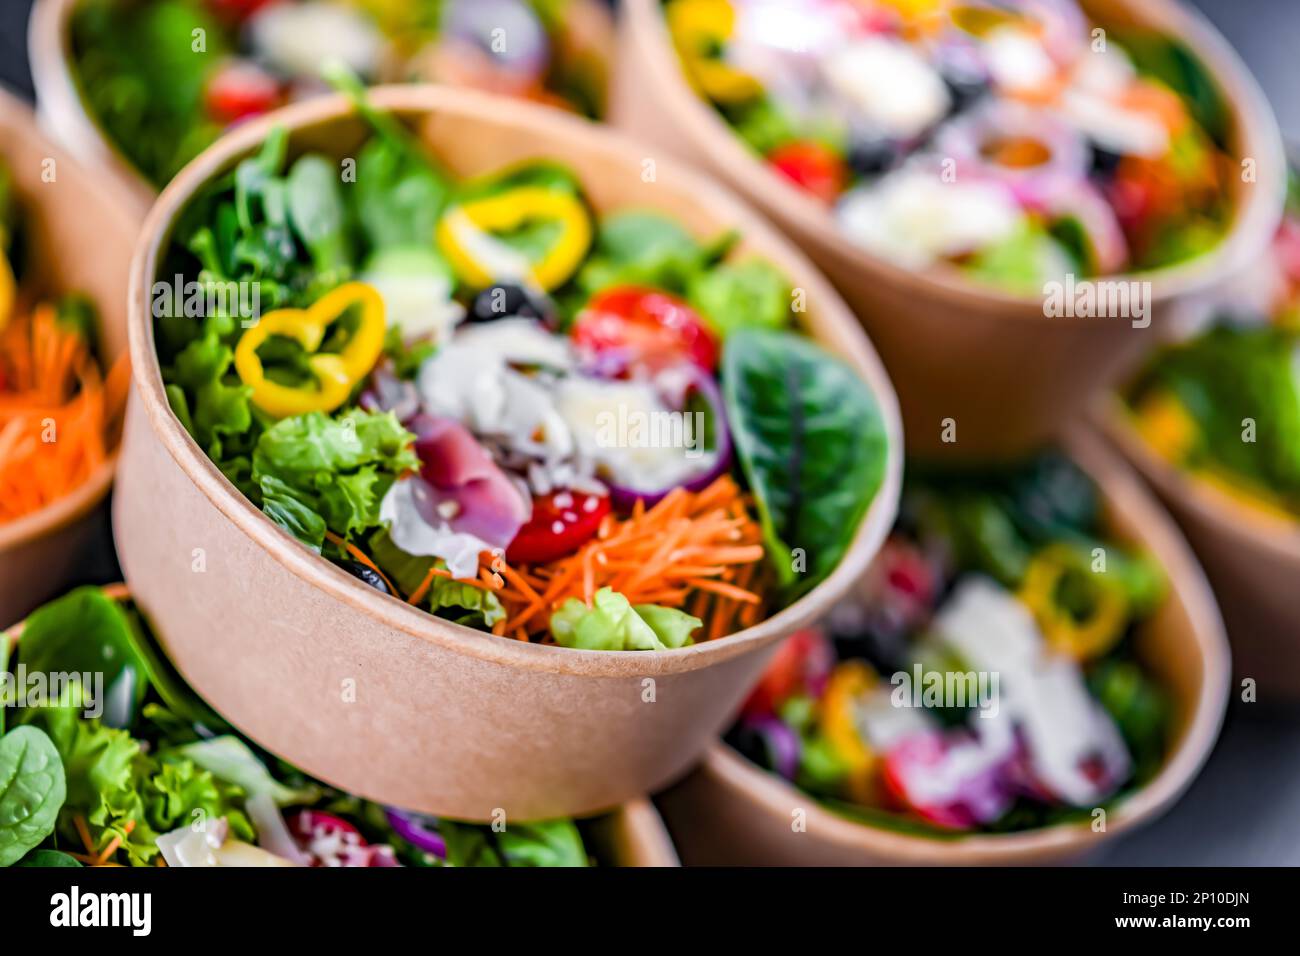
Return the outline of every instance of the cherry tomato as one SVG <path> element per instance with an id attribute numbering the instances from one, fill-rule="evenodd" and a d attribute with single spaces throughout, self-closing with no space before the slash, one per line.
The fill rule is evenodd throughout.
<path id="1" fill-rule="evenodd" d="M 819 143 L 808 141 L 802 141 L 781 146 L 768 155 L 768 162 L 773 168 L 821 201 L 828 204 L 833 203 L 843 190 L 845 178 L 845 163 L 836 153 Z"/>
<path id="2" fill-rule="evenodd" d="M 205 94 L 205 103 L 208 114 L 217 122 L 228 124 L 250 116 L 260 115 L 277 107 L 282 101 L 280 84 L 273 76 L 255 65 L 245 62 L 233 61 L 222 65 L 209 81 Z"/>
<path id="3" fill-rule="evenodd" d="M 249 18 L 261 9 L 274 3 L 279 0 L 208 0 L 208 6 L 216 15 L 230 22 L 239 23 Z"/>
<path id="4" fill-rule="evenodd" d="M 565 490 L 534 498 L 531 518 L 519 531 L 507 549 L 506 556 L 511 562 L 540 563 L 553 561 L 572 553 L 596 534 L 602 520 L 611 510 L 610 497 Z"/>
<path id="5" fill-rule="evenodd" d="M 745 716 L 758 717 L 775 714 L 786 699 L 803 690 L 817 695 L 822 688 L 808 685 L 823 683 L 834 662 L 834 651 L 826 637 L 816 628 L 806 628 L 791 635 L 778 649 L 759 682 L 743 706 L 742 712 Z"/>
<path id="6" fill-rule="evenodd" d="M 642 367 L 652 372 L 678 364 L 684 359 L 711 373 L 716 367 L 719 349 L 715 338 L 705 322 L 687 303 L 672 295 L 645 287 L 623 286 L 603 291 L 592 298 L 573 324 L 572 337 L 579 347 L 601 356 L 614 353 L 622 357 L 627 367 Z"/>

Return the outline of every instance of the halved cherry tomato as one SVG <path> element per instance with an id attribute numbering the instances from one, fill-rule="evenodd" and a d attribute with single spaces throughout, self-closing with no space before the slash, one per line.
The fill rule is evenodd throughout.
<path id="1" fill-rule="evenodd" d="M 205 94 L 205 103 L 208 114 L 216 121 L 224 124 L 233 123 L 246 117 L 259 115 L 278 107 L 282 100 L 281 87 L 276 78 L 251 62 L 234 60 L 221 65 L 209 81 Z"/>
<path id="2" fill-rule="evenodd" d="M 818 199 L 828 204 L 833 203 L 843 190 L 846 173 L 846 164 L 837 154 L 822 144 L 811 141 L 802 141 L 787 144 L 776 149 L 768 155 L 767 160 L 773 168 Z"/>
<path id="3" fill-rule="evenodd" d="M 612 509 L 608 495 L 595 495 L 566 490 L 534 497 L 531 518 L 519 531 L 507 549 L 506 556 L 511 562 L 540 563 L 553 561 L 572 553 L 596 534 L 602 520 Z"/>
<path id="4" fill-rule="evenodd" d="M 578 347 L 602 356 L 613 353 L 622 358 L 625 368 L 641 367 L 652 372 L 678 364 L 684 359 L 711 373 L 716 366 L 719 352 L 717 341 L 705 322 L 686 302 L 670 294 L 644 287 L 622 286 L 603 291 L 592 298 L 573 324 L 572 336 Z"/>

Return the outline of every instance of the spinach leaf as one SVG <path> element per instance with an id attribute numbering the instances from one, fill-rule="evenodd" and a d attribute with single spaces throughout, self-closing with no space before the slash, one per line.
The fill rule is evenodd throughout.
<path id="1" fill-rule="evenodd" d="M 66 795 L 64 769 L 58 752 L 48 736 L 38 728 L 20 725 L 0 738 L 0 868 L 15 863 L 44 841 L 53 831 Z"/>
<path id="2" fill-rule="evenodd" d="M 137 651 L 128 614 L 120 604 L 107 596 L 98 587 L 79 588 L 39 609 L 29 617 L 24 629 L 21 647 L 22 660 L 29 672 L 91 674 L 102 674 L 102 700 L 95 702 L 103 707 L 103 722 L 109 726 L 123 728 L 131 726 L 148 689 L 147 667 Z M 83 693 L 90 693 L 93 688 L 83 687 Z"/>
<path id="3" fill-rule="evenodd" d="M 138 659 L 143 663 L 149 682 L 170 713 L 191 725 L 195 725 L 217 732 L 229 729 L 229 725 L 199 697 L 176 671 L 170 661 L 157 645 L 156 640 L 133 608 L 124 608 L 130 629 L 130 638 Z M 150 704 L 144 708 L 145 717 L 149 715 Z"/>
<path id="4" fill-rule="evenodd" d="M 722 369 L 724 399 L 740 464 L 754 493 L 771 563 L 789 597 L 801 595 L 825 578 L 842 558 L 883 479 L 887 440 L 880 411 L 868 386 L 850 368 L 798 334 L 744 328 L 725 341 Z M 794 549 L 800 549 L 805 559 L 796 571 Z"/>
<path id="5" fill-rule="evenodd" d="M 14 865 L 21 867 L 52 868 L 81 868 L 82 864 L 76 859 L 65 852 L 49 849 L 34 849 Z"/>
<path id="6" fill-rule="evenodd" d="M 333 164 L 320 155 L 308 154 L 299 158 L 290 170 L 286 182 L 286 193 L 289 217 L 296 233 L 310 254 L 317 271 L 347 273 L 352 264 L 347 224 L 347 214 L 341 190 L 339 174 Z"/>

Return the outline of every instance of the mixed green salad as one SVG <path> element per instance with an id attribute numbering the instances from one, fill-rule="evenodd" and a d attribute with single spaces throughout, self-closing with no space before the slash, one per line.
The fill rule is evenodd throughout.
<path id="1" fill-rule="evenodd" d="M 337 60 L 369 82 L 435 82 L 467 86 L 557 105 L 596 117 L 603 109 L 605 79 L 603 21 L 589 9 L 590 0 L 80 0 L 71 19 L 71 66 L 88 111 L 121 153 L 154 185 L 160 187 L 231 124 L 327 89 L 319 74 L 321 64 Z"/>
<path id="2" fill-rule="evenodd" d="M 913 474 L 908 481 L 898 524 L 853 599 L 836 608 L 820 628 L 795 633 L 782 647 L 726 739 L 739 751 L 856 820 L 921 835 L 1020 830 L 1073 820 L 1093 821 L 1095 810 L 1149 780 L 1161 767 L 1169 742 L 1171 710 L 1168 696 L 1135 654 L 1134 632 L 1162 600 L 1165 581 L 1151 561 L 1105 536 L 1097 490 L 1077 466 L 1053 453 L 1013 471 L 978 475 Z"/>
<path id="3" fill-rule="evenodd" d="M 23 627 L 0 641 L 0 867 L 157 866 L 587 866 L 591 861 L 577 826 L 569 820 L 495 826 L 460 823 L 372 803 L 313 780 L 242 738 L 179 678 L 130 602 L 89 586 L 72 592 L 33 613 Z"/>
<path id="4" fill-rule="evenodd" d="M 791 329 L 801 301 L 785 275 L 762 259 L 734 254 L 734 233 L 698 240 L 673 219 L 643 208 L 595 216 L 574 173 L 559 162 L 531 161 L 463 182 L 455 182 L 404 126 L 358 101 L 375 130 L 346 175 L 348 162 L 312 152 L 289 161 L 285 131 L 275 130 L 260 150 L 195 198 L 179 219 L 155 289 L 156 338 L 168 400 L 187 431 L 233 483 L 286 533 L 377 589 L 445 618 L 500 635 L 587 649 L 661 650 L 733 633 L 810 590 L 838 565 L 882 481 L 888 442 L 876 398 L 854 370 Z M 187 309 L 172 279 L 179 276 L 208 290 L 251 287 L 261 305 L 258 317 L 238 315 L 242 296 L 209 296 L 207 309 Z"/>
<path id="5" fill-rule="evenodd" d="M 1293 170 L 1285 215 L 1268 255 L 1262 257 L 1234 283 L 1210 328 L 1189 340 L 1159 352 L 1137 378 L 1128 395 L 1134 423 L 1151 448 L 1177 466 L 1256 509 L 1293 522 L 1300 514 L 1300 183 Z"/>
<path id="6" fill-rule="evenodd" d="M 1204 252 L 1219 242 L 1230 218 L 1229 108 L 1200 61 L 1179 40 L 1134 27 L 1105 29 L 1090 20 L 1074 0 L 665 0 L 665 18 L 688 78 L 738 134 L 773 170 L 828 206 L 848 241 L 911 270 L 950 264 L 977 281 L 1028 293 L 1067 274 L 1098 275 L 1168 266 Z"/>

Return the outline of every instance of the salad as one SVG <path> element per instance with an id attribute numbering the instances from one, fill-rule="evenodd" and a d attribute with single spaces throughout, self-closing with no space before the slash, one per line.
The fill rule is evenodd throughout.
<path id="1" fill-rule="evenodd" d="M 156 338 L 168 402 L 197 443 L 246 496 L 288 534 L 374 588 L 438 616 L 498 635 L 583 649 L 662 650 L 730 634 L 809 591 L 837 566 L 882 481 L 887 441 L 874 395 L 849 367 L 791 329 L 799 296 L 781 272 L 760 258 L 735 254 L 732 233 L 699 240 L 670 218 L 639 208 L 595 216 L 571 170 L 551 160 L 529 162 L 455 183 L 400 123 L 360 102 L 376 133 L 356 156 L 355 178 L 340 180 L 337 160 L 313 152 L 286 162 L 286 134 L 277 128 L 259 152 L 193 200 L 179 220 L 155 291 Z M 251 285 L 261 302 L 260 318 L 237 317 L 229 295 L 200 319 L 169 297 L 173 275 L 204 286 Z"/>
<path id="2" fill-rule="evenodd" d="M 33 613 L 21 629 L 21 640 L 0 642 L 0 866 L 156 866 L 587 866 L 590 861 L 577 825 L 568 820 L 498 826 L 460 823 L 378 805 L 333 789 L 306 776 L 245 740 L 199 699 L 172 668 L 130 601 L 88 586 L 72 592 Z"/>
<path id="3" fill-rule="evenodd" d="M 116 147 L 149 182 L 159 188 L 231 124 L 327 89 L 319 74 L 322 64 L 336 60 L 369 82 L 442 82 L 532 99 L 595 116 L 602 111 L 605 82 L 601 11 L 591 11 L 592 0 L 107 0 L 81 0 L 71 20 L 71 66 L 88 112 Z"/>
<path id="4" fill-rule="evenodd" d="M 0 526 L 33 513 L 78 489 L 103 465 L 116 444 L 129 376 L 125 355 L 105 372 L 98 349 L 96 308 L 88 298 L 74 294 L 51 298 L 43 295 L 23 232 L 21 210 L 8 169 L 0 163 Z"/>
<path id="5" fill-rule="evenodd" d="M 1212 248 L 1224 233 L 1231 211 L 1227 188 L 1234 174 L 1227 150 L 1229 110 L 1199 60 L 1178 40 L 1133 28 L 1108 30 L 1090 21 L 1074 0 L 927 0 L 665 0 L 666 22 L 689 80 L 767 165 L 829 208 L 848 241 L 910 270 L 953 265 L 973 280 L 1015 291 L 1034 292 L 1047 280 L 1153 269 L 1178 263 Z"/>
<path id="6" fill-rule="evenodd" d="M 1159 352 L 1135 381 L 1128 397 L 1135 425 L 1150 447 L 1170 462 L 1254 508 L 1294 521 L 1300 513 L 1300 302 L 1300 182 L 1293 171 L 1284 218 L 1269 252 L 1234 283 L 1212 326 L 1192 339 Z"/>
<path id="7" fill-rule="evenodd" d="M 742 753 L 856 820 L 924 835 L 1022 830 L 1077 819 L 1091 822 L 1095 810 L 1155 776 L 1167 751 L 1171 711 L 1167 695 L 1134 654 L 1133 632 L 1162 600 L 1164 579 L 1150 561 L 1104 536 L 1096 488 L 1069 460 L 1049 454 L 1016 471 L 977 476 L 925 475 L 909 479 L 899 522 L 853 600 L 836 608 L 821 628 L 799 632 L 784 644 L 726 739 Z"/>

